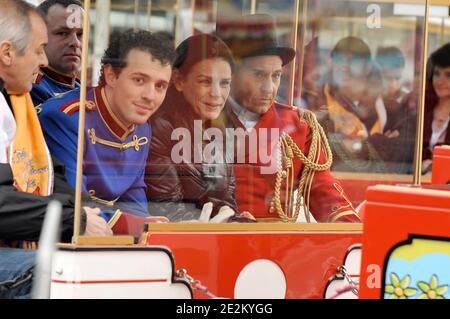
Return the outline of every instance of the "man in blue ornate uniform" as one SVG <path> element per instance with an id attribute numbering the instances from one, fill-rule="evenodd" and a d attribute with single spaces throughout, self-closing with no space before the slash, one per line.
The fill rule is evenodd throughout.
<path id="1" fill-rule="evenodd" d="M 151 137 L 151 129 L 147 122 L 150 117 L 159 107 L 164 99 L 171 75 L 171 63 L 174 55 L 172 43 L 164 36 L 144 31 L 128 31 L 111 37 L 110 45 L 102 59 L 102 73 L 99 86 L 87 90 L 83 176 L 83 192 L 98 203 L 104 213 L 110 211 L 104 216 L 108 221 L 117 209 L 137 215 L 148 216 L 146 194 L 146 188 L 143 177 L 149 150 L 149 141 Z M 44 103 L 40 117 L 46 140 L 52 155 L 59 159 L 66 165 L 68 182 L 74 187 L 76 179 L 77 148 L 80 90 L 78 89 Z"/>
<path id="2" fill-rule="evenodd" d="M 77 75 L 81 66 L 81 57 L 83 28 L 82 21 L 83 14 L 82 3 L 78 0 L 46 0 L 39 5 L 38 10 L 45 16 L 48 32 L 48 42 L 45 51 L 49 61 L 49 65 L 40 69 L 34 80 L 33 87 L 31 94 L 34 104 L 38 112 L 40 112 L 42 104 L 49 99 L 69 91 L 79 88 L 80 84 Z"/>

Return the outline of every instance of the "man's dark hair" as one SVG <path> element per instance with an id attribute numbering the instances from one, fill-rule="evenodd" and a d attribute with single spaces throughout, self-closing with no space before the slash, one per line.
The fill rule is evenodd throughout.
<path id="1" fill-rule="evenodd" d="M 150 53 L 154 59 L 158 60 L 164 65 L 171 65 L 175 55 L 173 44 L 164 34 L 151 32 L 142 30 L 137 31 L 130 30 L 123 32 L 116 32 L 111 35 L 109 46 L 105 52 L 101 61 L 102 69 L 99 84 L 103 85 L 106 83 L 104 78 L 103 67 L 106 65 L 110 65 L 116 69 L 120 69 L 126 67 L 126 60 L 129 52 L 133 49 L 138 49 Z"/>
<path id="2" fill-rule="evenodd" d="M 345 54 L 352 54 L 352 55 L 365 60 L 368 62 L 371 60 L 371 54 L 369 46 L 360 38 L 356 37 L 349 36 L 339 40 L 331 52 L 332 60 L 338 53 Z"/>
<path id="3" fill-rule="evenodd" d="M 71 5 L 75 5 L 79 6 L 83 9 L 83 4 L 81 1 L 77 0 L 46 0 L 43 2 L 37 7 L 39 11 L 41 11 L 45 16 L 47 15 L 50 8 L 57 4 L 62 6 L 66 8 Z"/>
<path id="4" fill-rule="evenodd" d="M 375 59 L 379 66 L 386 69 L 395 69 L 404 68 L 405 64 L 405 59 L 403 54 L 401 50 L 393 45 L 389 47 L 382 47 L 378 48 L 377 53 Z"/>

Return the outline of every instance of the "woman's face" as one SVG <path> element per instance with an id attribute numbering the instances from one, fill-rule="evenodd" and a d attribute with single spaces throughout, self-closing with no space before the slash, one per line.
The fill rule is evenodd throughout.
<path id="1" fill-rule="evenodd" d="M 434 69 L 433 74 L 433 86 L 436 93 L 439 98 L 446 98 L 450 97 L 450 67 L 440 67 L 436 66 Z"/>
<path id="2" fill-rule="evenodd" d="M 194 65 L 185 77 L 179 71 L 174 71 L 174 82 L 176 89 L 182 93 L 194 112 L 204 120 L 212 120 L 217 118 L 223 109 L 230 92 L 231 77 L 232 75 L 230 64 L 221 58 L 214 58 L 201 61 Z"/>

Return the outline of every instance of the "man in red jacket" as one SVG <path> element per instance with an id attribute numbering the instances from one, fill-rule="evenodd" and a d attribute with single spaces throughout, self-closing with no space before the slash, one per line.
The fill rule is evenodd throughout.
<path id="1" fill-rule="evenodd" d="M 291 48 L 278 46 L 275 35 L 275 26 L 272 16 L 258 14 L 250 15 L 226 25 L 218 24 L 217 33 L 230 46 L 238 62 L 237 69 L 233 75 L 230 99 L 222 115 L 224 121 L 234 135 L 227 135 L 227 147 L 234 142 L 234 169 L 237 185 L 236 196 L 240 211 L 249 211 L 260 221 L 282 220 L 288 222 L 295 222 L 301 210 L 301 199 L 297 204 L 294 198 L 294 191 L 298 189 L 298 198 L 302 197 L 307 222 L 310 211 L 318 222 L 361 222 L 339 183 L 333 177 L 329 169 L 332 159 L 331 152 L 322 129 L 311 112 L 300 110 L 293 106 L 280 104 L 275 101 L 280 83 L 283 66 L 291 62 L 296 52 Z"/>

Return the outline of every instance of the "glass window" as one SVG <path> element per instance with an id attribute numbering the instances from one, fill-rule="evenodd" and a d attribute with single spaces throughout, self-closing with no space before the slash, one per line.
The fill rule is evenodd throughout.
<path id="1" fill-rule="evenodd" d="M 424 34 L 424 1 L 405 2 L 332 0 L 298 1 L 217 0 L 137 1 L 92 1 L 89 9 L 90 33 L 88 56 L 88 97 L 84 150 L 84 192 L 102 207 L 109 207 L 110 217 L 119 209 L 123 212 L 140 215 L 162 215 L 174 222 L 218 217 L 213 221 L 260 222 L 316 221 L 320 222 L 359 221 L 352 211 L 364 200 L 366 187 L 376 184 L 412 183 L 418 149 L 416 145 L 418 107 L 422 91 L 422 58 Z M 428 41 L 428 55 L 449 41 L 448 6 L 437 1 L 430 9 Z M 126 47 L 135 45 L 128 35 L 115 43 L 128 30 L 152 31 L 160 45 L 154 50 L 151 44 L 143 44 L 130 51 Z M 166 74 L 168 51 L 177 48 L 173 71 Z M 152 43 L 152 35 L 142 34 L 143 39 Z M 120 56 L 107 57 L 115 49 Z M 104 157 L 109 152 L 118 154 Z"/>

